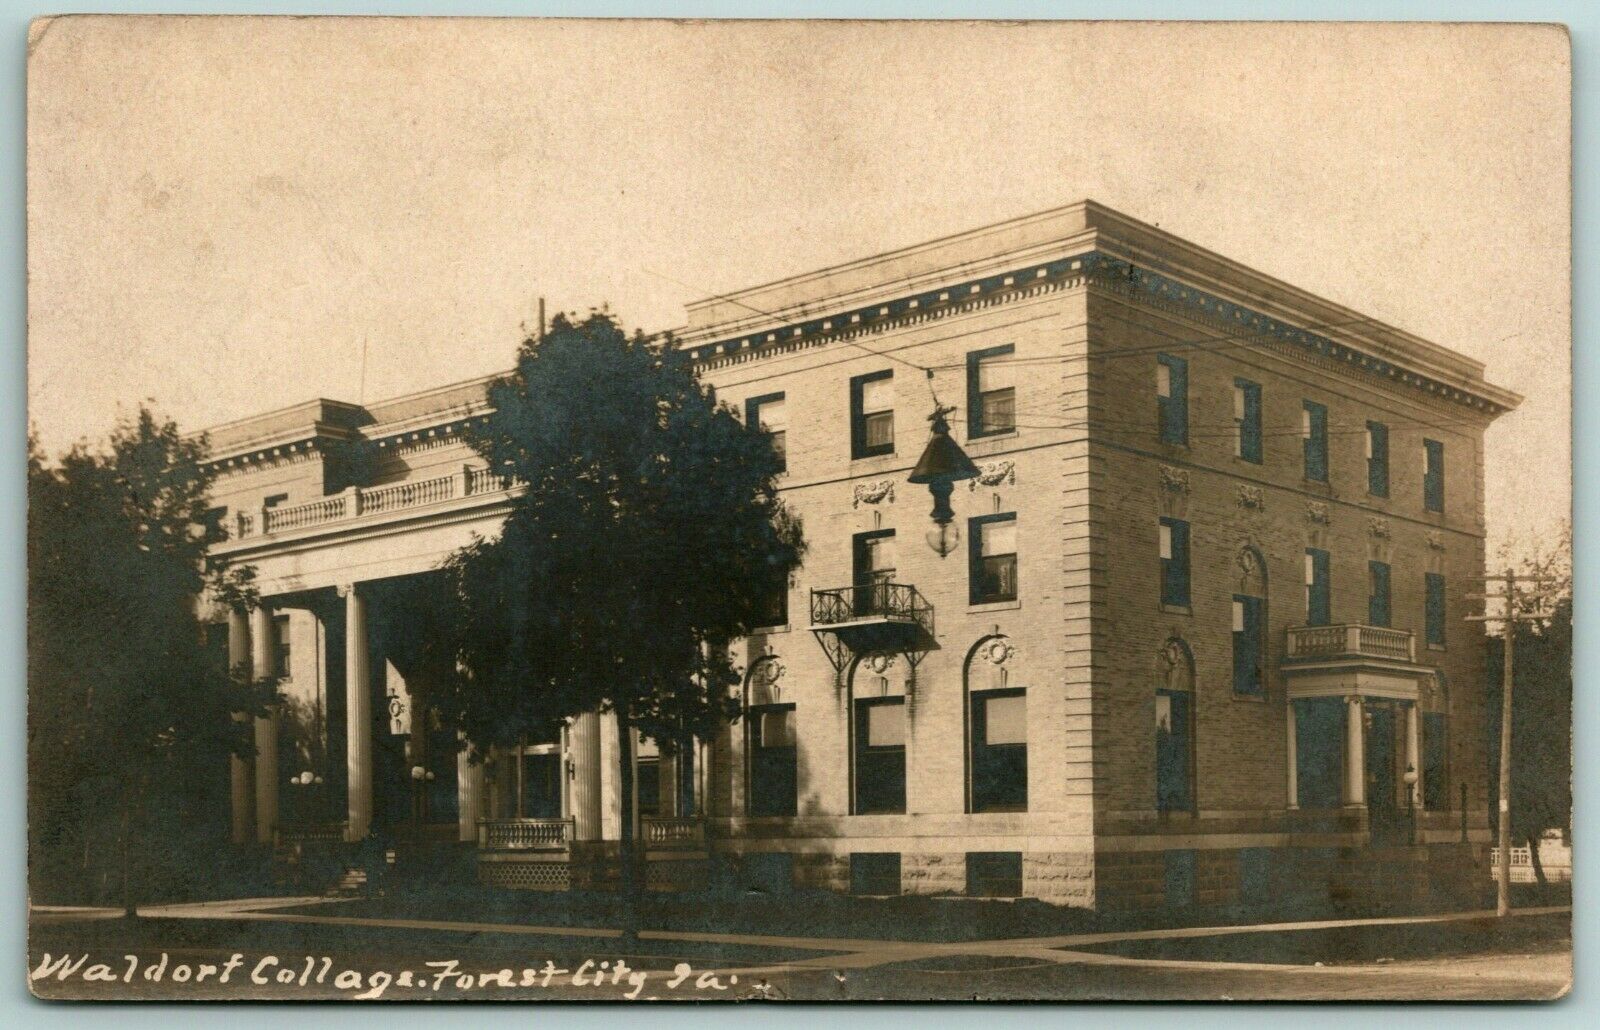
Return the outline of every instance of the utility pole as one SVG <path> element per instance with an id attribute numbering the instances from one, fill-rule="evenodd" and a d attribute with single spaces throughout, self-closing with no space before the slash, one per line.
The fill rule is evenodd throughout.
<path id="1" fill-rule="evenodd" d="M 1478 577 L 1483 583 L 1504 585 L 1504 593 L 1466 594 L 1469 599 L 1503 601 L 1504 613 L 1498 616 L 1487 614 L 1466 617 L 1469 622 L 1503 622 L 1503 673 L 1499 751 L 1499 777 L 1497 807 L 1497 917 L 1507 916 L 1510 909 L 1509 887 L 1510 879 L 1510 797 L 1515 627 L 1520 622 L 1536 622 L 1546 616 L 1540 611 L 1520 612 L 1518 601 L 1543 600 L 1549 595 L 1542 589 L 1548 581 L 1536 576 L 1519 576 L 1510 567 L 1500 576 Z M 1519 594 L 1519 582 L 1531 588 Z"/>

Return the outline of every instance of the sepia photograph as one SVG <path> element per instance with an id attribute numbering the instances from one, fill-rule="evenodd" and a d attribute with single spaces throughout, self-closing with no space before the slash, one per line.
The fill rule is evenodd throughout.
<path id="1" fill-rule="evenodd" d="M 864 21 L 63 15 L 32 22 L 27 55 L 27 989 L 45 1001 L 1548 1001 L 1573 989 L 1572 45 L 1556 24 Z"/>

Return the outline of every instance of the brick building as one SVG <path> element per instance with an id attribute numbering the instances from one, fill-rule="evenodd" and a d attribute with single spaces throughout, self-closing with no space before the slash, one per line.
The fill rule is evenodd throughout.
<path id="1" fill-rule="evenodd" d="M 1448 887 L 1473 867 L 1487 841 L 1482 630 L 1464 620 L 1469 579 L 1483 572 L 1483 429 L 1520 398 L 1483 380 L 1482 365 L 1088 202 L 693 304 L 678 337 L 724 400 L 783 439 L 785 499 L 803 519 L 810 548 L 771 624 L 736 644 L 750 714 L 692 754 L 640 753 L 640 813 L 652 884 L 694 881 L 711 861 L 754 884 L 890 893 L 1002 894 L 1106 908 L 1251 900 L 1298 885 Z M 458 435 L 484 408 L 484 380 L 363 407 L 323 400 L 212 429 L 219 512 L 234 533 L 222 551 L 257 567 L 268 607 L 227 616 L 230 653 L 288 673 L 279 716 L 258 721 L 259 758 L 233 768 L 235 836 L 241 843 L 355 841 L 384 826 L 472 849 L 485 882 L 537 888 L 590 882 L 622 828 L 615 737 L 598 714 L 479 767 L 455 756 L 453 731 L 430 720 L 393 584 L 425 573 L 475 532 L 491 534 L 516 486 L 490 477 Z M 925 444 L 935 397 L 957 407 L 951 433 L 979 470 L 957 486 L 948 530 L 929 521 L 930 492 L 906 480 Z"/>

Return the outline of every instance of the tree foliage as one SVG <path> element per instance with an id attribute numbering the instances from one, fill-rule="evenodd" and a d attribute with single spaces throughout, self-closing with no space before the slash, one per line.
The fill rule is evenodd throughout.
<path id="1" fill-rule="evenodd" d="M 436 665 L 455 667 L 439 705 L 479 749 L 546 733 L 567 717 L 594 710 L 615 711 L 622 722 L 667 745 L 709 735 L 738 714 L 737 673 L 721 645 L 758 624 L 774 589 L 801 558 L 801 528 L 784 507 L 774 483 L 782 467 L 766 433 L 745 425 L 699 381 L 687 355 L 667 342 L 626 335 L 607 314 L 595 313 L 576 323 L 558 315 L 546 336 L 522 345 L 515 370 L 489 389 L 492 414 L 468 439 L 490 467 L 525 484 L 496 539 L 477 541 L 450 559 L 436 640 Z"/>
<path id="2" fill-rule="evenodd" d="M 267 691 L 206 646 L 196 601 L 206 592 L 226 603 L 249 604 L 255 600 L 250 570 L 208 563 L 207 550 L 222 538 L 222 525 L 207 518 L 209 475 L 201 465 L 204 443 L 183 438 L 174 424 L 145 410 L 117 427 L 103 451 L 77 445 L 51 463 L 31 441 L 28 470 L 30 847 L 36 887 L 82 895 L 130 846 L 143 853 L 143 866 L 164 855 L 168 870 L 179 868 L 186 844 L 198 841 L 207 820 L 227 817 L 227 755 L 253 753 L 245 725 L 232 720 L 232 712 L 261 712 Z M 138 840 L 160 841 L 159 847 L 137 848 Z"/>
<path id="3" fill-rule="evenodd" d="M 1552 545 L 1534 551 L 1515 566 L 1518 577 L 1536 577 L 1544 583 L 1545 598 L 1530 596 L 1518 607 L 1527 620 L 1516 623 L 1513 682 L 1511 807 L 1511 839 L 1535 846 L 1547 830 L 1570 832 L 1572 801 L 1572 665 L 1573 661 L 1571 531 L 1568 525 Z M 1491 797 L 1498 797 L 1499 781 L 1498 743 L 1501 721 L 1504 645 L 1501 635 L 1489 637 L 1486 666 Z M 1498 818 L 1491 805 L 1491 818 Z"/>

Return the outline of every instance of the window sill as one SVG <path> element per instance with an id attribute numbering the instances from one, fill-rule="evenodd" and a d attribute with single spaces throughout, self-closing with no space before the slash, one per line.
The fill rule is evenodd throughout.
<path id="1" fill-rule="evenodd" d="M 1445 652 L 1448 646 L 1444 644 L 1428 643 L 1424 646 L 1427 651 L 1439 653 Z"/>
<path id="2" fill-rule="evenodd" d="M 1167 614 L 1176 614 L 1188 616 L 1193 616 L 1193 610 L 1192 605 L 1175 605 L 1166 603 L 1162 603 L 1158 606 L 1160 611 Z"/>
<path id="3" fill-rule="evenodd" d="M 1019 430 L 1015 427 L 1009 429 L 979 434 L 969 434 L 967 440 L 968 446 L 1015 439 L 1019 434 Z"/>
<path id="4" fill-rule="evenodd" d="M 892 449 L 887 451 L 867 453 L 852 453 L 851 458 L 851 462 L 864 462 L 882 459 L 891 459 L 896 456 L 896 452 Z"/>
<path id="5" fill-rule="evenodd" d="M 749 631 L 749 635 L 773 635 L 791 632 L 791 624 L 785 623 L 774 625 L 755 627 Z"/>
<path id="6" fill-rule="evenodd" d="M 1232 692 L 1232 699 L 1236 701 L 1261 704 L 1266 704 L 1268 699 L 1265 690 L 1258 694 L 1242 693 L 1236 690 Z"/>
<path id="7" fill-rule="evenodd" d="M 1022 605 L 1020 599 L 1007 600 L 990 602 L 983 602 L 969 605 L 967 610 L 969 614 L 977 614 L 989 612 L 1020 609 Z"/>

